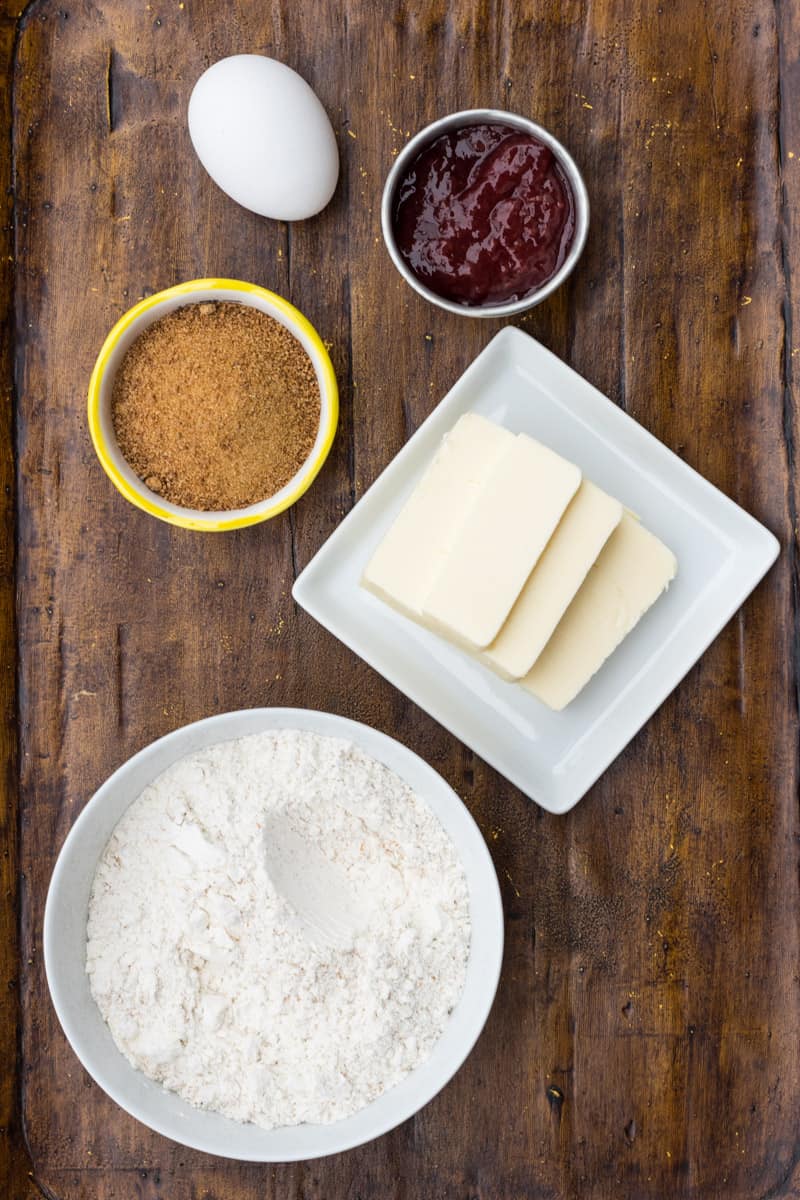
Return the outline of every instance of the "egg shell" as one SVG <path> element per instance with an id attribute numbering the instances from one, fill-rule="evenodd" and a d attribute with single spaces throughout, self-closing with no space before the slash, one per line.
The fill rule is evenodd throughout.
<path id="1" fill-rule="evenodd" d="M 204 168 L 219 187 L 242 206 L 261 215 L 278 220 L 293 221 L 311 217 L 325 207 L 335 191 L 339 168 L 338 150 L 331 123 L 315 92 L 299 74 L 281 62 L 261 55 L 244 54 L 218 60 L 198 79 L 189 101 L 188 122 L 192 144 Z"/>

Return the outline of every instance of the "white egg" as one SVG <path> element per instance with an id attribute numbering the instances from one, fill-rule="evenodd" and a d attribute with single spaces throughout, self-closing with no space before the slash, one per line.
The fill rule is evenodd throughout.
<path id="1" fill-rule="evenodd" d="M 339 161 L 336 141 L 328 116 L 313 90 L 300 75 L 284 64 L 264 56 L 245 54 L 221 59 L 205 71 L 193 89 L 188 108 L 189 134 L 199 159 L 215 183 L 235 201 L 260 215 L 286 221 L 303 220 L 319 212 L 331 199 L 338 179 Z"/>

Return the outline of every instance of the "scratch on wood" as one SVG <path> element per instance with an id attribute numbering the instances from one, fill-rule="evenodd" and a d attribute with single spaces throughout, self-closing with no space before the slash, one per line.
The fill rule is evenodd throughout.
<path id="1" fill-rule="evenodd" d="M 717 101 L 716 96 L 716 67 L 717 57 L 712 45 L 709 32 L 707 19 L 704 19 L 703 25 L 705 38 L 709 54 L 711 75 L 709 92 L 711 100 L 714 123 L 716 131 L 720 129 L 720 121 Z"/>
<path id="2" fill-rule="evenodd" d="M 506 98 L 512 87 L 512 80 L 510 75 L 513 44 L 513 23 L 512 4 L 504 0 L 498 25 L 499 40 L 498 55 L 498 74 L 503 78 Z"/>
<path id="3" fill-rule="evenodd" d="M 352 361 L 352 338 L 353 334 L 352 321 L 352 298 L 349 274 L 345 282 L 347 307 L 347 397 L 350 407 L 353 432 L 355 428 L 355 400 Z M 355 447 L 356 439 L 354 435 L 347 438 L 347 467 L 351 506 L 354 507 L 356 500 L 355 469 Z"/>
<path id="4" fill-rule="evenodd" d="M 28 1172 L 28 1177 L 33 1185 L 42 1197 L 46 1200 L 59 1200 L 56 1194 L 50 1190 L 47 1186 L 38 1180 L 33 1172 Z"/>
<path id="5" fill-rule="evenodd" d="M 66 674 L 63 619 L 59 611 L 57 629 L 57 644 L 56 642 L 58 669 L 58 710 L 60 714 L 60 738 L 62 746 L 65 740 L 69 706 L 66 691 Z"/>
<path id="6" fill-rule="evenodd" d="M 744 610 L 740 609 L 737 618 L 737 656 L 738 672 L 737 705 L 740 714 L 745 715 L 747 706 L 746 701 L 747 673 L 745 667 L 745 649 L 746 645 L 745 634 L 745 619 Z"/>
<path id="7" fill-rule="evenodd" d="M 620 267 L 619 271 L 621 298 L 621 314 L 619 340 L 619 369 L 620 389 L 619 404 L 623 411 L 627 411 L 627 306 L 625 300 L 625 194 L 621 190 L 620 199 L 620 213 L 618 221 L 619 237 L 619 257 Z M 623 95 L 621 90 L 617 109 L 617 138 L 620 145 L 623 114 L 622 111 Z"/>
<path id="8" fill-rule="evenodd" d="M 407 389 L 403 389 L 401 402 L 405 428 L 405 437 L 407 441 L 416 431 L 416 427 L 410 410 Z"/>
<path id="9" fill-rule="evenodd" d="M 117 714 L 117 723 L 120 730 L 125 728 L 127 716 L 125 697 L 124 665 L 125 645 L 127 638 L 127 628 L 122 624 L 116 624 L 115 655 L 114 660 L 115 668 Z"/>
<path id="10" fill-rule="evenodd" d="M 778 58 L 775 105 L 776 111 L 776 147 L 780 184 L 780 262 L 784 285 L 784 295 L 781 308 L 783 328 L 783 336 L 781 349 L 783 394 L 782 422 L 787 464 L 787 503 L 792 537 L 789 547 L 792 565 L 791 576 L 792 623 L 791 651 L 796 710 L 800 711 L 800 565 L 798 561 L 798 511 L 794 491 L 797 467 L 794 433 L 793 376 L 793 362 L 792 353 L 793 331 L 791 297 L 792 293 L 792 278 L 789 253 L 789 209 L 783 173 L 785 158 L 783 115 L 783 95 L 784 79 L 780 52 Z"/>
<path id="11" fill-rule="evenodd" d="M 44 1200 L 59 1200 L 58 1196 L 48 1188 L 46 1184 L 37 1179 L 33 1171 L 28 1171 L 28 1177 L 40 1195 L 44 1196 Z"/>
<path id="12" fill-rule="evenodd" d="M 298 572 L 296 550 L 296 532 L 294 512 L 291 506 L 288 510 L 290 536 L 290 546 L 292 565 L 292 570 L 293 580 L 297 580 Z"/>
<path id="13" fill-rule="evenodd" d="M 113 133 L 116 126 L 114 83 L 115 53 L 113 48 L 109 48 L 107 57 L 106 78 L 106 111 L 107 125 L 109 134 Z"/>
<path id="14" fill-rule="evenodd" d="M 287 294 L 290 299 L 292 298 L 292 227 L 291 222 L 286 222 L 285 227 L 286 233 L 285 246 L 287 277 Z"/>

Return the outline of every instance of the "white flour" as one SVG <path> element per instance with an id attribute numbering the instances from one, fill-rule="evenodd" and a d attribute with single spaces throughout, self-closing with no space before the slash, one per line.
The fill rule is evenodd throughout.
<path id="1" fill-rule="evenodd" d="M 280 731 L 247 737 L 198 752 L 170 767 L 125 811 L 99 862 L 90 899 L 86 967 L 93 995 L 117 1045 L 135 1067 L 197 1106 L 266 1127 L 337 1120 L 362 1108 L 428 1057 L 463 989 L 470 937 L 467 886 L 455 849 L 433 813 L 397 776 L 346 741 L 299 731 Z M 345 948 L 327 948 L 313 942 L 267 876 L 262 827 L 268 814 L 285 811 L 295 832 L 314 844 L 344 873 L 364 905 L 367 923 Z"/>

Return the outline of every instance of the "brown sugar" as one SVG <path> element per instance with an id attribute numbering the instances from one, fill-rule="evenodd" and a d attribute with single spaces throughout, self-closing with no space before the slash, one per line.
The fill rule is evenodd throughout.
<path id="1" fill-rule="evenodd" d="M 112 395 L 112 419 L 120 452 L 149 489 L 176 505 L 208 512 L 246 507 L 272 496 L 289 482 L 309 456 L 319 429 L 321 405 L 318 381 L 311 360 L 295 336 L 275 319 L 253 307 L 227 302 L 201 302 L 182 307 L 152 323 L 127 350 L 115 378 Z"/>

